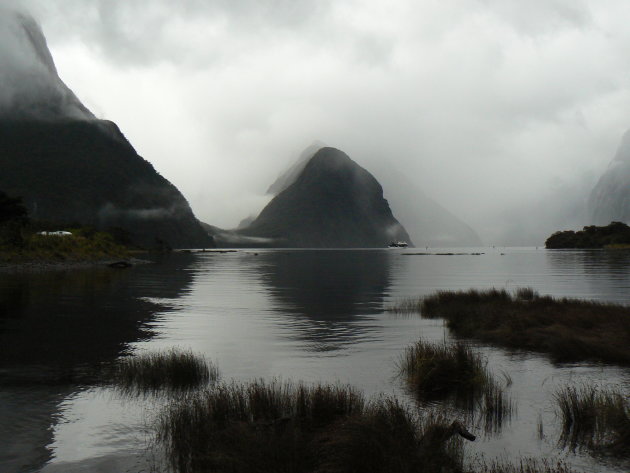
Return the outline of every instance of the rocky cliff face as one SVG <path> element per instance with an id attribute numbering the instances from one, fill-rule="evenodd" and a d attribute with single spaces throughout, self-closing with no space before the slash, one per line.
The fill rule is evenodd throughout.
<path id="1" fill-rule="evenodd" d="M 611 163 L 594 188 L 589 199 L 589 211 L 592 223 L 596 225 L 604 225 L 614 221 L 630 223 L 630 129 L 624 135 L 616 153 Z"/>
<path id="2" fill-rule="evenodd" d="M 345 153 L 333 148 L 326 147 L 318 150 L 305 164 L 287 187 L 286 182 L 278 188 L 282 189 L 262 211 L 249 227 L 238 232 L 241 236 L 267 239 L 269 245 L 280 247 L 385 247 L 393 240 L 403 240 L 411 243 L 409 236 L 403 226 L 394 218 L 388 203 L 383 197 L 383 188 L 370 173 L 349 158 Z"/>
<path id="3" fill-rule="evenodd" d="M 22 197 L 32 218 L 62 223 L 92 224 L 100 228 L 116 226 L 126 229 L 136 243 L 149 246 L 162 242 L 174 247 L 211 246 L 212 242 L 194 216 L 185 198 L 171 183 L 157 173 L 151 164 L 139 156 L 114 123 L 97 119 L 59 78 L 44 36 L 36 23 L 27 16 L 0 8 L 0 38 L 6 47 L 0 49 L 0 189 L 10 195 Z"/>

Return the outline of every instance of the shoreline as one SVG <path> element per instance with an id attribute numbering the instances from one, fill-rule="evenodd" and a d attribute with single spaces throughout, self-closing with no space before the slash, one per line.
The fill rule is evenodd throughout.
<path id="1" fill-rule="evenodd" d="M 130 267 L 142 264 L 148 264 L 152 261 L 130 257 L 127 258 L 112 258 L 93 260 L 78 260 L 74 261 L 70 260 L 62 261 L 40 260 L 36 260 L 17 262 L 8 262 L 0 261 L 0 274 L 13 273 L 23 273 L 52 271 L 60 271 L 80 269 L 99 268 L 107 268 L 112 264 L 119 262 L 129 263 Z M 119 268 L 110 268 L 113 269 L 121 269 Z"/>

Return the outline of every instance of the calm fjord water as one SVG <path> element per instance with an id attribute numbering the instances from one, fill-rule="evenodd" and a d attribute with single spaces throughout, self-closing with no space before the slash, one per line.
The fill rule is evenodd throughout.
<path id="1" fill-rule="evenodd" d="M 370 395 L 382 393 L 406 396 L 396 373 L 396 362 L 405 347 L 419 339 L 440 340 L 450 337 L 440 321 L 391 315 L 383 309 L 405 297 L 426 295 L 440 289 L 532 287 L 542 293 L 630 304 L 630 251 L 553 251 L 511 248 L 448 250 L 243 250 L 227 253 L 211 252 L 171 255 L 153 263 L 122 271 L 107 269 L 0 274 L 0 472 L 67 471 L 139 472 L 153 465 L 146 448 L 151 419 L 159 410 L 159 399 L 125 399 L 97 379 L 98 368 L 125 354 L 179 346 L 199 352 L 218 364 L 224 379 L 249 380 L 257 378 L 352 383 Z M 518 406 L 515 416 L 498 434 L 484 434 L 479 427 L 480 440 L 466 447 L 470 457 L 481 454 L 490 457 L 550 456 L 563 458 L 583 471 L 628 471 L 628 466 L 559 449 L 552 394 L 562 384 L 587 380 L 606 385 L 615 384 L 630 393 L 630 370 L 596 365 L 552 365 L 542 356 L 481 346 L 491 371 L 508 373 L 514 382 L 508 391 Z M 413 255 L 417 253 L 484 253 L 479 255 Z"/>

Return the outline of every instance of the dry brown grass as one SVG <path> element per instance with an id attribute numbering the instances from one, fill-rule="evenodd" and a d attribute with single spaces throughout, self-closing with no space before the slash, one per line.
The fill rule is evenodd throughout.
<path id="1" fill-rule="evenodd" d="M 495 345 L 548 353 L 556 362 L 582 361 L 591 360 L 630 366 L 630 307 L 620 305 L 564 298 L 560 299 L 539 295 L 529 288 L 523 288 L 512 294 L 504 290 L 441 291 L 424 298 L 404 302 L 391 310 L 404 312 L 415 311 L 428 318 L 445 318 L 448 328 L 458 336 L 478 339 Z"/>
<path id="2" fill-rule="evenodd" d="M 461 442 L 441 434 L 450 430 L 445 419 L 433 416 L 420 417 L 392 398 L 378 398 L 368 402 L 361 393 L 348 386 L 313 385 L 258 381 L 246 384 L 221 384 L 174 402 L 166 410 L 159 423 L 157 439 L 163 447 L 173 470 L 182 473 L 209 472 L 250 473 L 302 472 L 317 473 L 404 473 L 434 471 L 457 473 L 462 471 Z"/>
<path id="3" fill-rule="evenodd" d="M 421 340 L 406 349 L 399 363 L 399 370 L 410 391 L 419 402 L 440 400 L 451 402 L 457 407 L 481 415 L 486 432 L 494 432 L 500 430 L 503 422 L 511 417 L 514 407 L 509 397 L 504 392 L 504 388 L 488 370 L 484 358 L 472 348 L 462 343 L 432 343 Z"/>
<path id="4" fill-rule="evenodd" d="M 122 358 L 112 366 L 109 378 L 114 385 L 123 393 L 130 396 L 152 394 L 158 394 L 165 391 L 182 392 L 202 387 L 210 381 L 216 381 L 219 376 L 218 368 L 211 362 L 206 361 L 204 357 L 189 351 L 176 348 L 172 348 L 168 350 L 152 353 L 146 353 Z"/>

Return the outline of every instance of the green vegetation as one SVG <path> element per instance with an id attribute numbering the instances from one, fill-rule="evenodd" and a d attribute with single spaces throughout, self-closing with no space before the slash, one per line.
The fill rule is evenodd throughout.
<path id="1" fill-rule="evenodd" d="M 630 245 L 630 227 L 622 222 L 611 222 L 609 225 L 600 227 L 596 226 L 585 226 L 582 231 L 560 231 L 555 233 L 548 238 L 545 243 L 545 247 L 549 249 L 578 248 L 601 248 L 608 247 L 612 248 L 627 247 Z"/>
<path id="2" fill-rule="evenodd" d="M 247 384 L 221 384 L 173 403 L 165 412 L 159 424 L 157 438 L 164 447 L 173 470 L 184 473 L 208 471 L 221 472 L 381 472 L 462 471 L 461 445 L 452 436 L 456 429 L 442 418 L 431 416 L 421 419 L 392 398 L 381 398 L 368 402 L 354 388 L 328 385 L 307 386 L 303 384 L 258 381 Z"/>
<path id="3" fill-rule="evenodd" d="M 503 421 L 511 415 L 513 407 L 510 401 L 504 394 L 502 387 L 487 369 L 486 364 L 481 355 L 462 343 L 429 343 L 421 340 L 406 349 L 402 357 L 399 368 L 410 390 L 419 401 L 450 400 L 458 407 L 479 412 L 483 415 L 487 432 L 501 427 Z"/>
<path id="4" fill-rule="evenodd" d="M 595 386 L 586 385 L 579 388 L 573 387 L 565 387 L 556 392 L 555 397 L 562 420 L 562 443 L 572 449 L 582 447 L 619 456 L 630 457 L 630 403 L 621 391 L 601 389 Z"/>
<path id="5" fill-rule="evenodd" d="M 6 240 L 0 243 L 0 262 L 16 263 L 36 261 L 41 262 L 58 262 L 93 261 L 116 258 L 125 258 L 129 256 L 129 249 L 115 242 L 111 234 L 104 232 L 95 232 L 89 236 L 82 236 L 79 232 L 64 236 L 48 235 L 42 235 L 35 233 L 30 233 L 26 230 L 21 233 L 21 243 L 17 245 L 8 243 Z"/>
<path id="6" fill-rule="evenodd" d="M 122 391 L 130 395 L 141 394 L 155 394 L 163 390 L 172 391 L 185 391 L 203 386 L 209 381 L 216 381 L 219 376 L 218 368 L 211 363 L 206 362 L 204 358 L 189 351 L 185 351 L 175 348 L 166 351 L 154 353 L 147 353 L 123 358 L 116 363 L 112 369 L 111 378 L 115 385 Z"/>
<path id="7" fill-rule="evenodd" d="M 60 225 L 52 223 L 38 222 L 33 222 L 29 220 L 26 209 L 19 198 L 12 198 L 0 191 L 0 262 L 8 263 L 37 262 L 91 261 L 116 258 L 125 258 L 129 256 L 129 240 L 128 233 L 119 228 L 111 228 L 106 232 L 97 230 L 92 226 L 68 225 Z M 69 232 L 69 235 L 53 235 L 41 233 L 61 230 Z"/>
<path id="8" fill-rule="evenodd" d="M 482 291 L 472 289 L 467 291 L 440 291 L 424 298 L 406 301 L 389 310 L 396 312 L 420 312 L 423 317 L 445 319 L 450 330 L 458 336 L 477 339 L 500 346 L 548 353 L 557 362 L 593 360 L 630 366 L 630 307 L 620 305 L 570 299 L 556 299 L 550 296 L 541 296 L 529 288 L 522 288 L 511 294 L 504 290 L 493 289 Z"/>

